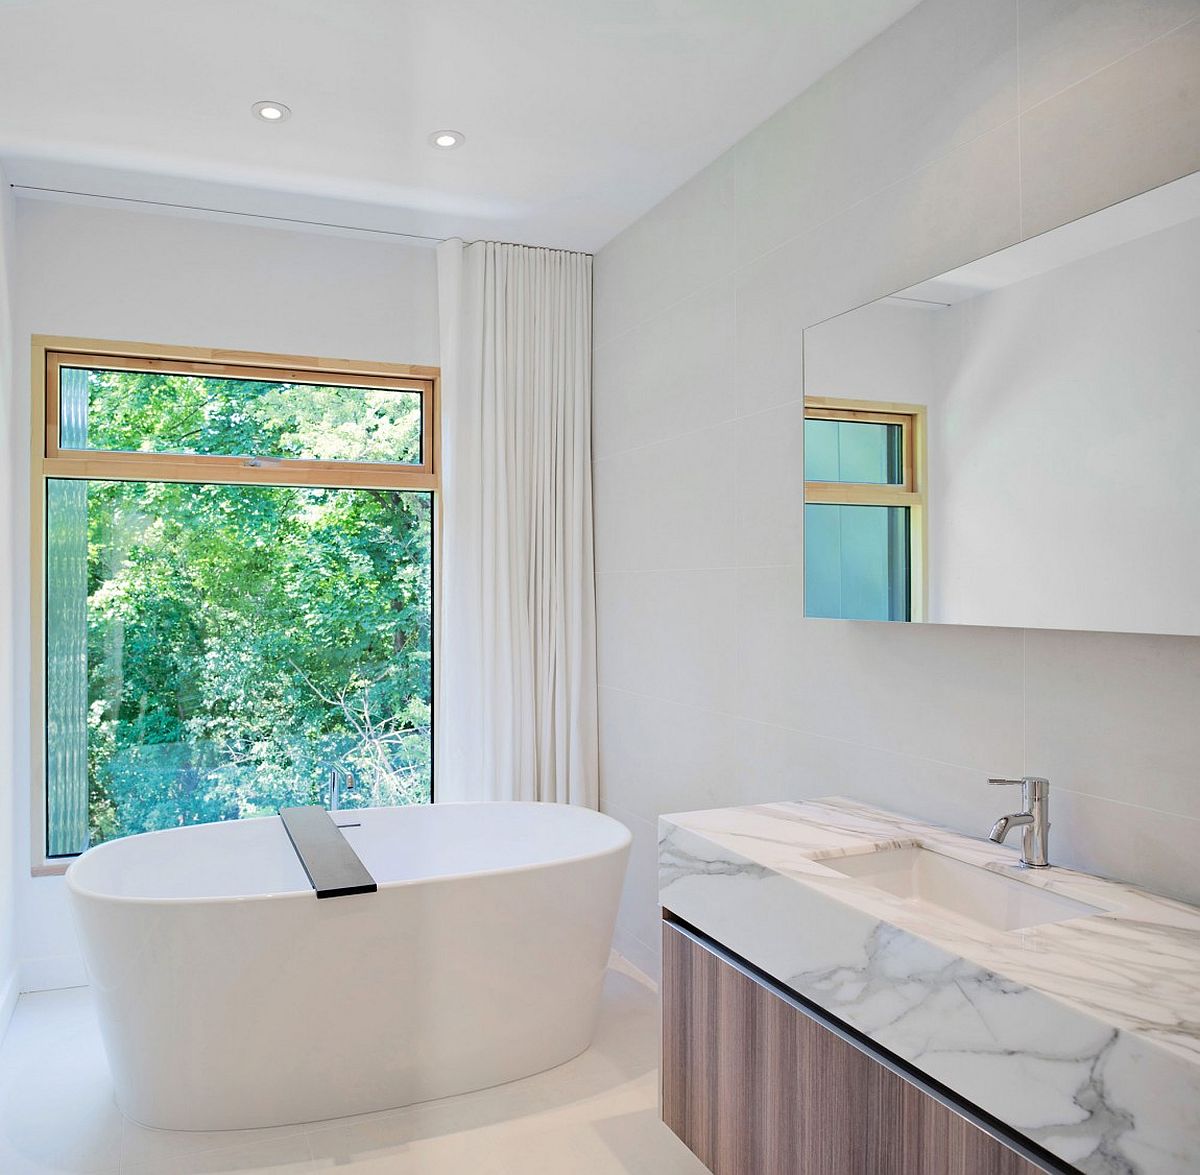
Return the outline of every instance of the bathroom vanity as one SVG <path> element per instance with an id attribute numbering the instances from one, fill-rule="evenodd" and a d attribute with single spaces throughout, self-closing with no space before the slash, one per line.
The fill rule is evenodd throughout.
<path id="1" fill-rule="evenodd" d="M 1197 1170 L 1200 1118 L 1200 910 L 1126 886 L 1064 869 L 1023 870 L 1016 851 L 841 799 L 676 814 L 660 818 L 660 897 L 664 915 L 662 1114 L 669 1127 L 718 1175 L 1008 1175 L 1073 1171 L 1176 1175 Z"/>

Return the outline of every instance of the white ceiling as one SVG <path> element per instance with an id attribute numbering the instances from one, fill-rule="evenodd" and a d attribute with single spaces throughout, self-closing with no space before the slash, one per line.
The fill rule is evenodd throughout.
<path id="1" fill-rule="evenodd" d="M 595 250 L 778 108 L 906 12 L 914 0 L 431 0 L 0 0 L 0 154 L 12 183 L 435 236 L 483 237 Z M 293 107 L 292 119 L 272 126 L 253 118 L 249 107 L 259 99 L 278 99 Z M 426 145 L 431 131 L 449 127 L 466 133 L 464 147 L 440 153 Z"/>

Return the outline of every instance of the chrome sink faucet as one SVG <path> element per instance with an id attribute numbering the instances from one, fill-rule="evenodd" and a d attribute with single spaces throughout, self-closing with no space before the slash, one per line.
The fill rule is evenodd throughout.
<path id="1" fill-rule="evenodd" d="M 1048 836 L 1050 824 L 1048 813 L 1049 780 L 1041 777 L 1028 776 L 1018 780 L 989 778 L 988 783 L 993 786 L 1018 785 L 1022 786 L 1023 810 L 1019 813 L 1002 816 L 994 823 L 988 838 L 997 843 L 1003 843 L 1009 831 L 1016 826 L 1023 826 L 1023 847 L 1021 862 L 1024 866 L 1040 868 L 1049 866 L 1048 853 Z"/>

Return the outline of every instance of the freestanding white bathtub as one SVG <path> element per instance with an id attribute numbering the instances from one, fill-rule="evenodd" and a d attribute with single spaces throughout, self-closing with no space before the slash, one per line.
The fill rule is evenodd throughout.
<path id="1" fill-rule="evenodd" d="M 69 867 L 67 879 L 120 1107 L 144 1126 L 188 1130 L 235 1129 L 311 1121 L 394 1107 L 514 1080 L 565 1062 L 589 1046 L 631 837 L 621 823 L 593 811 L 553 804 L 479 803 L 339 811 L 337 823 L 362 822 L 343 833 L 380 885 L 377 893 L 317 900 L 279 818 L 201 825 L 129 837 L 92 848 Z"/>

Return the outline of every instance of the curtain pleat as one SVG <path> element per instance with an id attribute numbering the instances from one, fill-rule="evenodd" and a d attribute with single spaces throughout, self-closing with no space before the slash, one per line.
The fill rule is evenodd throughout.
<path id="1" fill-rule="evenodd" d="M 438 250 L 442 367 L 442 462 L 443 512 L 436 707 L 435 787 L 439 799 L 529 799 L 597 805 L 596 661 L 591 488 L 591 257 L 584 254 L 486 242 L 447 241 Z"/>

